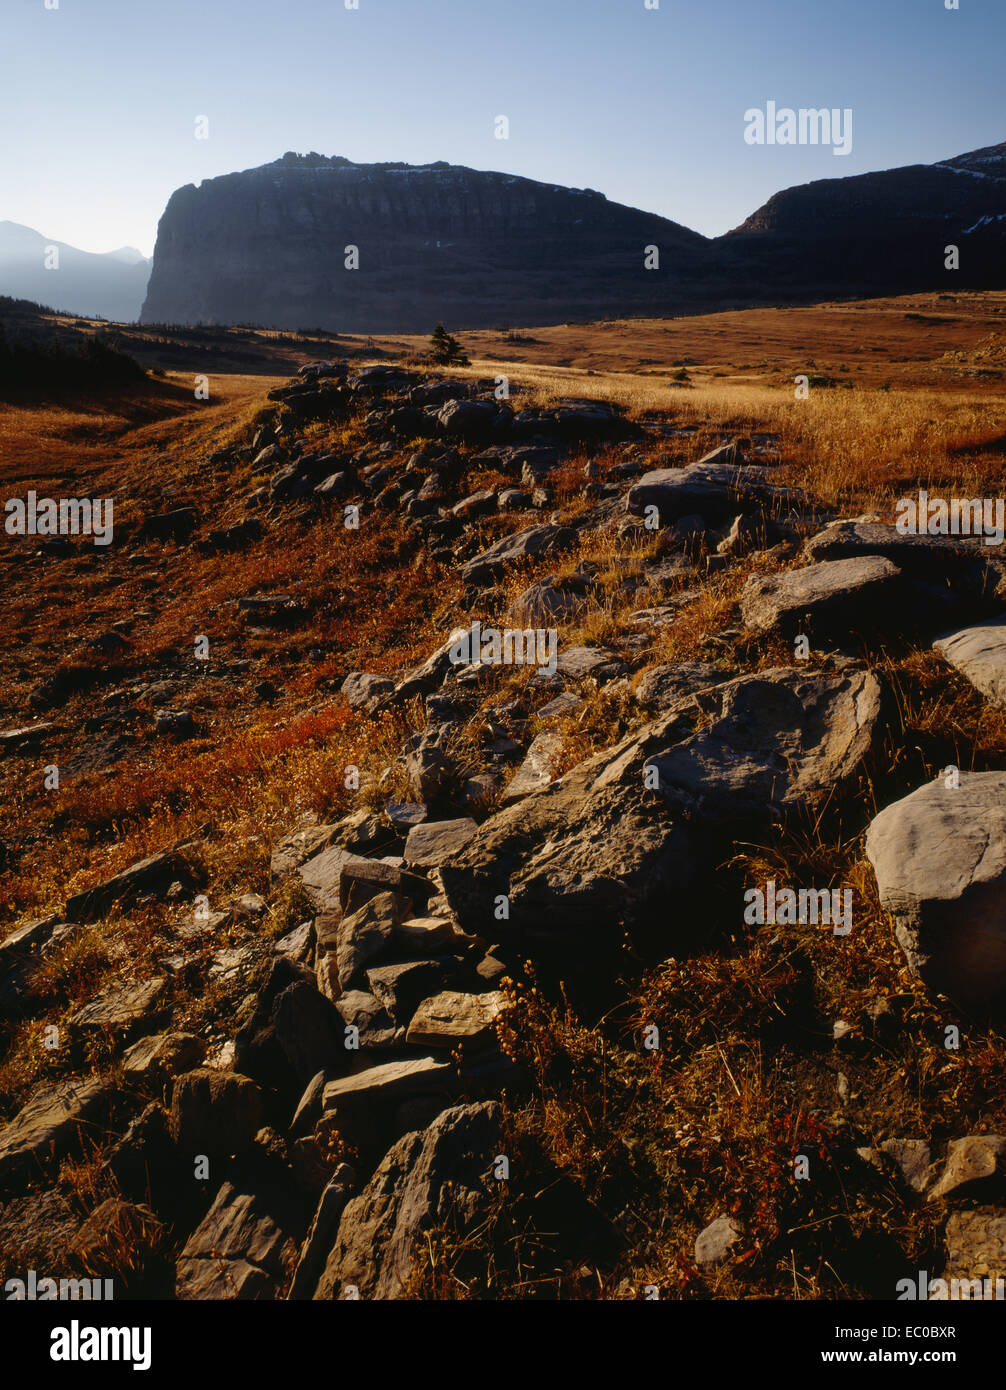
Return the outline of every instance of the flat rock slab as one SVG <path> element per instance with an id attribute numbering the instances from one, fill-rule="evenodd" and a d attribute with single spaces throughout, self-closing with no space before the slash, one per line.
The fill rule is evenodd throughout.
<path id="1" fill-rule="evenodd" d="M 628 490 L 625 509 L 632 515 L 643 515 L 651 505 L 657 508 L 661 525 L 666 525 L 688 515 L 697 515 L 712 523 L 730 520 L 740 511 L 758 510 L 776 500 L 781 500 L 794 495 L 769 483 L 767 467 L 745 466 L 721 462 L 701 461 L 683 468 L 666 468 L 647 472 Z"/>
<path id="2" fill-rule="evenodd" d="M 838 520 L 830 524 L 805 542 L 804 555 L 813 562 L 857 558 L 869 555 L 887 558 L 906 571 L 937 579 L 943 574 L 969 568 L 977 562 L 984 563 L 986 559 L 980 537 L 966 538 L 952 536 L 901 534 L 894 525 L 862 520 Z"/>
<path id="3" fill-rule="evenodd" d="M 404 854 L 405 862 L 409 867 L 423 870 L 437 867 L 452 853 L 462 848 L 477 830 L 477 823 L 472 818 L 461 818 L 446 821 L 428 822 L 413 826 L 407 837 Z"/>
<path id="4" fill-rule="evenodd" d="M 659 793 L 670 802 L 717 817 L 785 810 L 814 803 L 854 774 L 874 744 L 882 728 L 882 688 L 874 673 L 859 669 L 833 676 L 808 675 L 791 668 L 777 668 L 719 684 L 684 700 L 685 706 L 699 705 L 711 720 L 707 727 L 662 751 L 658 748 L 664 726 L 659 720 L 643 744 L 656 747 L 646 764 L 657 771 Z"/>
<path id="5" fill-rule="evenodd" d="M 549 524 L 529 528 L 516 534 L 504 537 L 479 555 L 460 566 L 461 577 L 468 583 L 480 583 L 496 578 L 512 565 L 559 554 L 574 543 L 577 534 L 571 528 Z"/>
<path id="6" fill-rule="evenodd" d="M 272 852 L 270 863 L 270 871 L 273 878 L 281 878 L 330 846 L 339 837 L 341 822 L 332 824 L 316 825 L 293 831 L 282 837 L 276 844 Z"/>
<path id="7" fill-rule="evenodd" d="M 862 627 L 874 630 L 878 624 L 892 621 L 896 616 L 896 597 L 901 571 L 890 561 L 878 556 L 865 556 L 860 558 L 823 562 L 773 575 L 753 575 L 746 581 L 741 598 L 741 614 L 747 626 L 757 631 L 779 630 L 788 635 L 811 632 L 845 635 Z"/>
<path id="8" fill-rule="evenodd" d="M 552 780 L 550 768 L 552 758 L 561 749 L 563 742 L 562 736 L 552 731 L 542 731 L 532 743 L 522 763 L 507 787 L 501 799 L 503 805 L 512 804 L 549 785 Z"/>
<path id="9" fill-rule="evenodd" d="M 286 1270 L 296 1257 L 297 1247 L 282 1216 L 278 1219 L 274 1210 L 277 1202 L 265 1191 L 242 1192 L 225 1182 L 202 1222 L 184 1246 L 176 1267 L 176 1297 L 181 1300 L 205 1299 L 244 1300 L 275 1297 Z"/>
<path id="10" fill-rule="evenodd" d="M 927 1194 L 927 1201 L 935 1201 L 950 1195 L 966 1185 L 999 1175 L 1003 1172 L 1006 1155 L 1006 1138 L 995 1135 L 978 1135 L 951 1142 L 948 1147 L 947 1159 L 943 1172 Z"/>
<path id="11" fill-rule="evenodd" d="M 408 1043 L 421 1046 L 454 1048 L 458 1043 L 477 1044 L 491 1042 L 493 1035 L 493 1024 L 504 1007 L 504 995 L 498 991 L 481 994 L 467 994 L 454 991 L 444 991 L 419 1003 L 409 1025 L 406 1037 Z"/>
<path id="12" fill-rule="evenodd" d="M 976 1002 L 1006 999 L 1006 772 L 959 773 L 959 787 L 947 787 L 941 778 L 885 808 L 869 825 L 865 848 L 876 875 L 882 908 L 895 919 L 895 934 L 912 971 L 934 988 L 955 998 Z"/>
<path id="13" fill-rule="evenodd" d="M 116 1033 L 131 1029 L 155 1011 L 167 988 L 167 979 L 160 977 L 151 980 L 133 983 L 127 982 L 110 987 L 73 1014 L 69 1020 L 69 1026 L 82 1029 L 95 1029 L 111 1033 Z"/>
<path id="14" fill-rule="evenodd" d="M 449 1093 L 453 1088 L 454 1070 L 448 1061 L 433 1054 L 387 1063 L 330 1081 L 325 1086 L 323 1096 L 323 1113 L 327 1116 L 341 1116 L 371 1109 L 376 1106 L 391 1106 L 420 1095 Z"/>
<path id="15" fill-rule="evenodd" d="M 90 1128 L 101 1119 L 111 1093 L 105 1083 L 96 1080 L 84 1081 L 74 1079 L 40 1087 L 8 1126 L 0 1130 L 0 1185 L 41 1175 L 53 1161 L 71 1147 L 81 1131 Z"/>
<path id="16" fill-rule="evenodd" d="M 579 679 L 589 676 L 599 668 L 617 660 L 616 654 L 608 649 L 592 647 L 574 647 L 561 652 L 557 659 L 556 667 L 559 674 L 571 679 Z"/>
<path id="17" fill-rule="evenodd" d="M 137 862 L 107 880 L 68 899 L 64 914 L 68 922 L 77 923 L 95 919 L 106 914 L 114 906 L 124 907 L 142 893 L 154 892 L 165 889 L 174 881 L 191 879 L 190 865 L 180 854 L 170 851 L 157 854 Z"/>
<path id="18" fill-rule="evenodd" d="M 1006 615 L 999 618 L 961 629 L 936 640 L 932 646 L 968 679 L 975 688 L 993 704 L 999 706 L 1006 704 Z"/>
<path id="19" fill-rule="evenodd" d="M 6 967 L 7 963 L 35 954 L 48 943 L 57 929 L 64 924 L 56 914 L 42 919 L 37 919 L 9 933 L 0 944 L 0 974 Z"/>
<path id="20" fill-rule="evenodd" d="M 570 716 L 583 707 L 584 701 L 582 697 L 572 692 L 563 691 L 537 711 L 537 718 L 544 723 L 556 719 Z"/>
<path id="21" fill-rule="evenodd" d="M 49 735 L 59 733 L 62 729 L 55 723 L 39 723 L 34 725 L 24 726 L 0 731 L 0 753 L 16 751 L 22 748 L 30 746 Z"/>

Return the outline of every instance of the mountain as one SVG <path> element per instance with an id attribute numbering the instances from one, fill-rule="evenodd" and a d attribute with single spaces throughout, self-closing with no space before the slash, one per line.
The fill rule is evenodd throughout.
<path id="1" fill-rule="evenodd" d="M 355 164 L 341 157 L 288 154 L 272 164 L 186 186 L 173 194 L 160 221 L 148 293 L 141 317 L 143 322 L 253 322 L 288 328 L 324 327 L 351 332 L 429 330 L 440 318 L 457 327 L 552 323 L 574 315 L 589 317 L 651 311 L 656 292 L 665 308 L 693 297 L 692 282 L 705 271 L 709 243 L 704 237 L 664 218 L 611 202 L 595 190 L 566 188 L 519 177 L 446 164 Z M 660 247 L 660 270 L 644 268 L 645 248 Z M 347 246 L 359 247 L 359 270 L 345 269 Z"/>
<path id="2" fill-rule="evenodd" d="M 142 323 L 252 323 L 292 329 L 317 327 L 346 332 L 427 331 L 441 318 L 453 328 L 548 324 L 573 319 L 650 315 L 953 287 L 998 287 L 1006 281 L 1006 143 L 945 161 L 805 184 L 778 192 L 739 227 L 713 241 L 659 216 L 611 202 L 599 193 L 453 165 L 356 164 L 342 157 L 288 154 L 268 165 L 186 186 L 173 194 L 161 219 Z M 959 246 L 960 270 L 945 269 L 946 246 Z M 645 267 L 646 247 L 659 247 L 659 266 Z M 359 269 L 345 268 L 349 247 L 358 248 Z"/>
<path id="3" fill-rule="evenodd" d="M 721 268 L 728 279 L 746 277 L 752 294 L 761 300 L 785 298 L 803 292 L 823 297 L 901 292 L 924 289 L 974 287 L 995 288 L 1006 284 L 1006 153 L 1005 142 L 932 165 L 914 165 L 876 173 L 818 181 L 785 190 L 773 196 L 741 225 L 715 242 Z M 959 247 L 960 267 L 952 273 L 945 268 L 947 246 Z"/>
<path id="4" fill-rule="evenodd" d="M 124 248 L 105 254 L 89 253 L 45 237 L 31 228 L 8 221 L 0 221 L 0 295 L 34 301 L 78 316 L 99 316 L 119 322 L 136 321 L 142 304 L 151 262 L 134 248 Z M 56 263 L 56 268 L 46 269 L 47 258 Z M 53 257 L 51 248 L 55 248 L 59 257 Z"/>

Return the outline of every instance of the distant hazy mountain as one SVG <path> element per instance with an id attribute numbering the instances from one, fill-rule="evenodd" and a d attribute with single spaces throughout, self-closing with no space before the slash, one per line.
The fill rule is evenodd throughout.
<path id="1" fill-rule="evenodd" d="M 128 322 L 137 320 L 144 298 L 151 262 L 135 249 L 126 247 L 104 254 L 89 253 L 46 238 L 31 228 L 8 221 L 0 221 L 0 295 L 31 300 L 79 316 L 99 315 L 110 320 Z M 46 269 L 47 259 L 59 268 Z"/>

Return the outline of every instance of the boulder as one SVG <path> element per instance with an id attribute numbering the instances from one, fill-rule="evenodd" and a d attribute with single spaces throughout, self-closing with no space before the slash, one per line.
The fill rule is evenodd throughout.
<path id="1" fill-rule="evenodd" d="M 539 582 L 531 585 L 518 597 L 505 614 L 505 622 L 513 624 L 539 626 L 546 625 L 570 616 L 584 607 L 586 600 L 584 593 L 554 586 L 547 582 Z"/>
<path id="2" fill-rule="evenodd" d="M 10 1123 L 0 1130 L 0 1188 L 21 1184 L 27 1180 L 40 1177 L 49 1170 L 54 1161 L 73 1148 L 82 1134 L 96 1135 L 107 1114 L 113 1094 L 112 1090 L 100 1080 L 71 1079 L 39 1087 Z"/>
<path id="3" fill-rule="evenodd" d="M 362 709 L 369 713 L 375 709 L 385 696 L 394 689 L 394 682 L 385 676 L 353 671 L 344 680 L 341 687 L 341 693 L 345 695 L 350 707 L 355 710 Z"/>
<path id="4" fill-rule="evenodd" d="M 427 1054 L 388 1062 L 328 1081 L 324 1089 L 319 1134 L 333 1128 L 359 1148 L 369 1148 L 376 1144 L 386 1143 L 415 1125 L 401 1119 L 406 1106 L 410 1117 L 418 1103 L 434 1114 L 452 1101 L 461 1085 L 457 1071 L 447 1056 Z"/>
<path id="5" fill-rule="evenodd" d="M 290 1230 L 285 1212 L 278 1213 L 276 1208 L 282 1205 L 264 1184 L 251 1191 L 240 1191 L 229 1182 L 223 1185 L 202 1222 L 186 1243 L 177 1262 L 176 1297 L 180 1300 L 228 1300 L 271 1299 L 277 1296 L 289 1266 L 297 1256 L 295 1234 Z"/>
<path id="6" fill-rule="evenodd" d="M 460 1234 L 487 1204 L 493 1189 L 493 1164 L 501 1144 L 501 1107 L 492 1101 L 446 1109 L 425 1132 L 408 1133 L 387 1153 L 362 1193 L 347 1203 L 339 1223 L 338 1232 L 315 1295 L 317 1299 L 341 1298 L 351 1285 L 362 1298 L 383 1300 L 399 1298 L 410 1273 L 413 1257 L 426 1230 L 446 1219 Z"/>
<path id="7" fill-rule="evenodd" d="M 768 469 L 760 466 L 743 466 L 729 463 L 701 461 L 683 468 L 662 468 L 645 473 L 629 490 L 626 497 L 626 510 L 632 515 L 644 515 L 649 507 L 657 507 L 661 527 L 684 517 L 696 515 L 713 524 L 731 520 L 739 512 L 759 511 L 770 504 L 787 498 L 790 494 L 768 482 Z"/>
<path id="8" fill-rule="evenodd" d="M 704 822 L 738 821 L 816 803 L 857 771 L 881 730 L 881 686 L 875 675 L 860 669 L 834 676 L 814 676 L 785 667 L 716 686 L 702 695 L 707 726 L 693 733 L 699 712 L 694 696 L 612 748 L 596 754 L 544 788 L 488 818 L 464 848 L 440 866 L 445 896 L 460 929 L 474 935 L 522 934 L 529 949 L 560 943 L 571 928 L 577 931 L 577 960 L 586 956 L 588 939 L 598 943 L 624 929 L 659 933 L 664 942 L 673 941 L 676 922 L 688 919 L 687 894 L 700 873 L 700 858 L 713 840 L 722 845 L 721 830 L 707 836 Z"/>
<path id="9" fill-rule="evenodd" d="M 200 1064 L 206 1054 L 206 1046 L 202 1039 L 188 1033 L 166 1033 L 141 1039 L 126 1052 L 122 1060 L 123 1073 L 128 1079 L 146 1078 L 160 1081 L 166 1077 L 177 1075 Z"/>
<path id="10" fill-rule="evenodd" d="M 378 1050 L 391 1048 L 400 1040 L 395 1021 L 378 998 L 364 990 L 352 989 L 341 993 L 334 1006 L 340 1016 L 344 1027 L 354 1027 L 357 1031 L 357 1040 L 360 1047 L 369 1050 Z"/>
<path id="11" fill-rule="evenodd" d="M 327 1258 L 334 1245 L 340 1218 L 353 1189 L 354 1181 L 353 1171 L 347 1163 L 340 1163 L 322 1193 L 307 1236 L 302 1247 L 288 1296 L 290 1300 L 311 1300 L 324 1269 Z"/>
<path id="12" fill-rule="evenodd" d="M 278 879 L 291 872 L 329 846 L 338 838 L 342 822 L 323 825 L 313 825 L 291 831 L 276 842 L 270 861 L 270 871 L 273 878 Z"/>
<path id="13" fill-rule="evenodd" d="M 343 867 L 358 860 L 356 856 L 340 846 L 333 845 L 313 856 L 299 866 L 297 870 L 308 898 L 319 911 L 341 911 L 340 889 Z"/>
<path id="14" fill-rule="evenodd" d="M 411 868 L 426 870 L 439 866 L 449 855 L 462 847 L 477 829 L 477 823 L 468 817 L 446 821 L 428 822 L 413 826 L 408 833 L 404 853 L 406 864 Z"/>
<path id="15" fill-rule="evenodd" d="M 201 1154 L 213 1157 L 239 1153 L 250 1146 L 262 1121 L 262 1094 L 259 1087 L 247 1077 L 210 1068 L 198 1068 L 177 1077 L 174 1083 L 169 1120 L 169 1131 L 178 1148 L 187 1156 Z"/>
<path id="16" fill-rule="evenodd" d="M 505 1005 L 503 993 L 494 991 L 483 994 L 469 994 L 452 991 L 444 991 L 419 1003 L 408 1027 L 406 1041 L 410 1044 L 427 1047 L 445 1047 L 453 1049 L 460 1044 L 476 1045 L 489 1043 L 494 1039 L 493 1025 Z"/>
<path id="17" fill-rule="evenodd" d="M 342 990 L 352 989 L 362 981 L 365 966 L 390 950 L 396 932 L 407 913 L 405 901 L 395 893 L 385 892 L 376 895 L 355 912 L 343 918 L 338 925 L 336 939 L 336 953 L 339 982 Z"/>
<path id="18" fill-rule="evenodd" d="M 603 648 L 578 646 L 567 649 L 559 654 L 557 661 L 557 670 L 560 675 L 572 679 L 581 679 L 595 673 L 602 667 L 617 659 L 614 652 Z"/>
<path id="19" fill-rule="evenodd" d="M 455 769 L 451 760 L 436 746 L 428 745 L 414 750 L 407 754 L 404 760 L 410 793 L 422 803 L 434 801 L 448 788 L 455 774 Z"/>
<path id="20" fill-rule="evenodd" d="M 925 578 L 939 578 L 945 575 L 960 576 L 969 572 L 984 570 L 986 562 L 981 539 L 936 535 L 899 533 L 895 526 L 865 519 L 835 520 L 806 541 L 803 555 L 815 562 L 857 558 L 865 556 L 879 556 L 894 562 L 903 571 Z"/>
<path id="21" fill-rule="evenodd" d="M 1002 1175 L 1006 1169 L 1006 1138 L 995 1135 L 977 1135 L 950 1142 L 945 1166 L 939 1177 L 927 1193 L 927 1201 L 932 1202 L 942 1199 L 975 1182 Z"/>
<path id="22" fill-rule="evenodd" d="M 277 994 L 272 1006 L 271 1022 L 277 1040 L 285 1055 L 293 1073 L 301 1085 L 306 1085 L 319 1070 L 336 1066 L 344 1056 L 344 1032 L 341 1018 L 332 1002 L 306 981 L 301 980 L 291 984 Z"/>
<path id="23" fill-rule="evenodd" d="M 437 421 L 441 431 L 447 437 L 465 442 L 477 442 L 486 438 L 508 418 L 508 413 L 503 413 L 495 402 L 451 400 L 442 405 L 437 415 Z"/>
<path id="24" fill-rule="evenodd" d="M 778 630 L 788 637 L 801 633 L 842 637 L 861 630 L 875 631 L 877 627 L 892 623 L 905 616 L 898 602 L 901 571 L 890 561 L 874 555 L 860 558 L 823 562 L 777 574 L 750 576 L 741 594 L 741 611 L 744 622 L 755 631 Z"/>
<path id="25" fill-rule="evenodd" d="M 700 706 L 709 721 L 706 727 L 662 751 L 655 747 L 646 764 L 655 771 L 660 794 L 671 803 L 718 817 L 778 812 L 819 801 L 855 773 L 879 737 L 883 726 L 882 686 L 875 673 L 857 668 L 834 675 L 814 675 L 790 668 L 775 668 L 716 685 L 683 703 Z M 650 746 L 659 742 L 665 726 L 680 717 L 673 710 L 639 742 Z"/>
<path id="26" fill-rule="evenodd" d="M 645 672 L 635 689 L 635 697 L 637 704 L 644 708 L 658 711 L 667 709 L 686 696 L 715 685 L 724 683 L 730 676 L 722 667 L 696 660 L 661 664 Z"/>
<path id="27" fill-rule="evenodd" d="M 959 786 L 947 786 L 942 779 L 926 785 L 884 809 L 869 825 L 865 849 L 876 874 L 881 905 L 895 920 L 895 934 L 911 969 L 933 988 L 961 1001 L 994 1003 L 1006 1000 L 1006 772 L 959 773 Z"/>
<path id="28" fill-rule="evenodd" d="M 965 676 L 977 690 L 993 704 L 1000 707 L 1006 704 L 1006 615 L 942 636 L 933 643 L 933 648 Z"/>
<path id="29" fill-rule="evenodd" d="M 367 970 L 367 979 L 371 990 L 399 1026 L 407 1025 L 420 1002 L 437 993 L 443 986 L 448 969 L 443 960 L 421 959 L 375 967 Z"/>

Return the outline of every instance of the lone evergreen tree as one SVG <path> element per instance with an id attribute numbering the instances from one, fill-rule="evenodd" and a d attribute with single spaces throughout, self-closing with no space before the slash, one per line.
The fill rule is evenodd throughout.
<path id="1" fill-rule="evenodd" d="M 430 355 L 435 362 L 442 365 L 451 365 L 466 366 L 471 364 L 460 343 L 454 336 L 448 334 L 442 322 L 436 325 L 431 336 L 430 345 Z"/>

